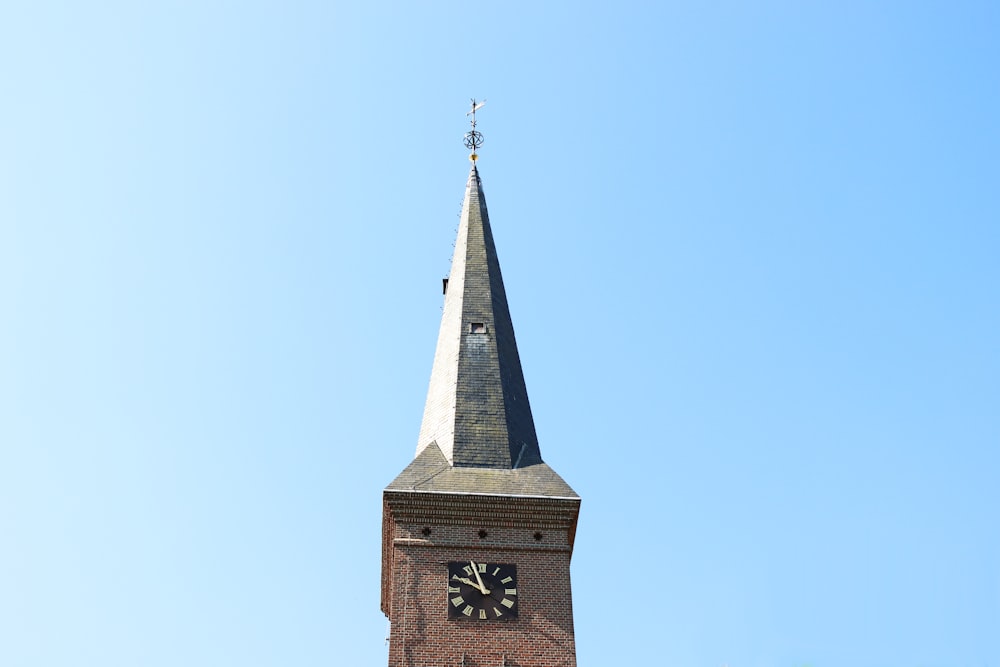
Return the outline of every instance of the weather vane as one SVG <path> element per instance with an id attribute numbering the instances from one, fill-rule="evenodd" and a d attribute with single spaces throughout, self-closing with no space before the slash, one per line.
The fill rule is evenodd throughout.
<path id="1" fill-rule="evenodd" d="M 471 130 L 465 134 L 464 141 L 465 146 L 472 151 L 470 158 L 474 163 L 478 159 L 477 150 L 485 142 L 482 134 L 476 130 L 477 121 L 476 120 L 476 111 L 484 105 L 486 101 L 485 99 L 481 102 L 477 103 L 474 97 L 471 101 L 471 109 L 466 115 L 471 117 Z"/>

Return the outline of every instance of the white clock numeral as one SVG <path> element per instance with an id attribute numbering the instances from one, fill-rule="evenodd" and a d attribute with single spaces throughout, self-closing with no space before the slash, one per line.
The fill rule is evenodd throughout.
<path id="1" fill-rule="evenodd" d="M 503 615 L 503 611 L 502 613 L 497 607 L 494 607 L 493 610 L 495 613 L 497 618 Z"/>
<path id="2" fill-rule="evenodd" d="M 513 607 L 514 603 L 515 602 L 511 600 L 506 598 L 501 601 L 501 604 L 505 606 L 509 609 Z"/>
<path id="3" fill-rule="evenodd" d="M 469 566 L 464 566 L 463 568 L 466 573 L 469 577 L 473 576 L 473 571 L 471 567 Z"/>
<path id="4" fill-rule="evenodd" d="M 452 586 L 448 586 L 448 593 L 458 593 L 461 591 L 460 587 Z"/>
<path id="5" fill-rule="evenodd" d="M 483 563 L 478 564 L 479 573 L 486 573 L 487 568 L 487 564 Z"/>
<path id="6" fill-rule="evenodd" d="M 496 576 L 499 572 L 500 571 L 500 567 L 496 567 L 492 573 L 492 576 Z"/>
<path id="7" fill-rule="evenodd" d="M 502 583 L 506 584 L 511 582 L 513 580 L 512 577 L 508 576 L 501 580 L 501 584 Z"/>
<path id="8" fill-rule="evenodd" d="M 459 596 L 458 596 L 451 599 L 452 604 L 456 607 L 460 606 L 465 602 L 463 597 Z"/>
<path id="9" fill-rule="evenodd" d="M 487 614 L 485 609 L 480 609 L 479 612 L 479 619 L 483 620 L 487 619 Z"/>
<path id="10" fill-rule="evenodd" d="M 470 617 L 474 609 L 471 605 L 467 605 L 463 610 L 463 614 Z"/>
<path id="11" fill-rule="evenodd" d="M 516 596 L 517 594 L 517 589 L 505 589 L 505 594 L 508 595 L 512 595 Z"/>

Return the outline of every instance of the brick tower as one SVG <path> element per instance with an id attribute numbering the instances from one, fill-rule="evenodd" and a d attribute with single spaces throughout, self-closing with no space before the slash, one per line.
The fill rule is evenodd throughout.
<path id="1" fill-rule="evenodd" d="M 428 395 L 415 458 L 384 491 L 381 608 L 391 621 L 389 667 L 576 667 L 570 579 L 570 562 L 581 499 L 541 458 L 474 152 L 450 274 L 445 284 L 445 302 Z"/>

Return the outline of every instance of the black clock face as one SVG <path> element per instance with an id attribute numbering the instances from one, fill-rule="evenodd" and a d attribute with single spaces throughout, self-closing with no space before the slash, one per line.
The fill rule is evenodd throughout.
<path id="1" fill-rule="evenodd" d="M 508 564 L 486 563 L 471 560 L 463 562 L 449 562 L 448 567 L 447 597 L 448 617 L 457 619 L 488 620 L 504 620 L 518 617 L 518 597 L 516 565 Z"/>

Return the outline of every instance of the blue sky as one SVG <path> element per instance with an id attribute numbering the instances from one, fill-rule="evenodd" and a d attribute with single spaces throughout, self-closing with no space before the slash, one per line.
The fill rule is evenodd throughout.
<path id="1" fill-rule="evenodd" d="M 486 98 L 480 166 L 544 458 L 584 497 L 572 574 L 580 665 L 1000 667 L 1000 314 L 1000 125 L 1000 7 L 989 2 L 659 3 L 15 2 L 0 5 L 0 662 L 14 666 L 385 665 L 386 622 L 378 608 L 381 492 L 414 453 L 468 162 L 461 141 L 469 97 Z"/>

